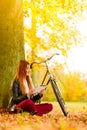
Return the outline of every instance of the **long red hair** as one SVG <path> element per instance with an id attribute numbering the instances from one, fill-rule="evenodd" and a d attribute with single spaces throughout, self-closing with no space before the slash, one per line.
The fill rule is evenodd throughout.
<path id="1" fill-rule="evenodd" d="M 29 66 L 29 62 L 28 62 L 25 60 L 20 60 L 20 61 L 17 68 L 16 75 L 17 80 L 18 79 L 22 78 L 26 76 L 26 69 L 28 64 Z"/>
<path id="2" fill-rule="evenodd" d="M 28 62 L 25 60 L 20 60 L 19 64 L 18 65 L 16 73 L 15 78 L 16 79 L 20 82 L 20 86 L 22 93 L 26 93 L 25 88 L 25 86 L 23 82 L 23 79 L 26 79 L 28 84 L 29 89 L 31 89 L 31 85 L 29 85 L 30 83 L 30 81 L 28 77 L 26 77 L 26 70 L 28 65 L 30 65 L 29 62 Z"/>

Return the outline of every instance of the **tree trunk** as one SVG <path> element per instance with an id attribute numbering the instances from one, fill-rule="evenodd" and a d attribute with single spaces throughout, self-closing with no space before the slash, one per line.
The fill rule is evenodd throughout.
<path id="1" fill-rule="evenodd" d="M 2 106 L 6 107 L 8 103 L 9 96 L 10 90 L 9 92 L 10 85 L 15 73 L 17 65 L 20 60 L 20 59 L 24 59 L 24 45 L 23 22 L 22 4 L 22 0 L 0 0 L 0 107 Z"/>

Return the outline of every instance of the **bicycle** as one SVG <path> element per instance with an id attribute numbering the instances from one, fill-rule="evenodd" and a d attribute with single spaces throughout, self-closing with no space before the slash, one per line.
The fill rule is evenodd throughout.
<path id="1" fill-rule="evenodd" d="M 32 62 L 30 66 L 31 70 L 34 64 L 43 64 L 44 63 L 46 67 L 46 69 L 47 69 L 41 84 L 40 86 L 42 86 L 40 87 L 47 86 L 50 82 L 53 89 L 54 93 L 59 104 L 64 115 L 64 116 L 68 116 L 66 115 L 68 114 L 65 107 L 65 103 L 63 99 L 57 84 L 55 79 L 51 73 L 50 74 L 48 63 L 47 65 L 47 61 L 51 60 L 53 57 L 53 56 L 58 55 L 60 54 L 56 54 L 52 56 L 41 62 Z M 49 78 L 46 84 L 44 84 L 45 80 L 48 75 Z"/>

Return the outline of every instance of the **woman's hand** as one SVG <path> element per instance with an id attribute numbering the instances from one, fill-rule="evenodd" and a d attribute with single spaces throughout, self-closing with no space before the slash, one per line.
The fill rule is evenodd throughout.
<path id="1" fill-rule="evenodd" d="M 33 89 L 30 89 L 29 93 L 26 95 L 30 96 L 36 92 L 35 88 L 31 88 Z"/>
<path id="2" fill-rule="evenodd" d="M 45 91 L 45 89 L 44 89 L 40 91 L 40 95 L 41 93 L 43 95 Z"/>

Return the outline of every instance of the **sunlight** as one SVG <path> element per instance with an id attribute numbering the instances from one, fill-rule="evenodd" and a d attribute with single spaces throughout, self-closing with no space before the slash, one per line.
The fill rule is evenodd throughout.
<path id="1" fill-rule="evenodd" d="M 85 72 L 83 73 L 87 72 L 87 62 L 86 58 L 87 52 L 87 44 L 86 46 L 87 42 L 87 11 L 83 11 L 85 12 L 81 12 L 83 13 L 83 17 L 85 18 L 81 19 L 83 18 L 79 19 L 82 21 L 78 21 L 77 26 L 78 31 L 80 32 L 83 37 L 84 35 L 84 41 L 82 41 L 83 46 L 81 47 L 75 47 L 71 48 L 70 52 L 68 54 L 68 58 L 66 60 L 67 65 L 70 71 L 74 72 L 76 71 L 81 72 Z M 39 25 L 36 33 L 36 35 L 37 37 L 42 39 L 42 41 L 43 39 L 46 46 L 46 42 L 48 44 L 50 38 L 48 34 L 48 33 L 51 34 L 53 30 L 51 30 L 51 28 L 46 25 L 48 24 L 45 24 L 41 25 L 39 28 Z M 32 27 L 32 20 L 31 11 L 29 8 L 28 11 L 29 16 L 24 18 L 24 23 L 25 27 L 29 29 L 30 28 Z M 40 48 L 39 52 L 38 57 L 45 57 L 50 54 L 52 54 L 57 51 L 59 50 L 57 49 L 58 50 L 54 50 L 56 49 L 50 50 L 50 53 L 47 49 L 47 53 L 45 50 L 41 50 Z M 57 61 L 58 59 L 58 63 L 59 63 L 63 64 L 65 60 L 63 60 L 64 58 L 60 56 L 55 58 L 52 60 Z M 29 49 L 28 46 L 25 46 L 25 50 L 27 50 L 26 52 L 28 51 L 27 48 Z M 58 14 L 58 17 L 62 17 L 61 13 L 59 16 Z M 53 22 L 49 23 L 52 24 L 53 24 Z M 66 72 L 68 71 L 66 70 L 65 70 Z M 65 13 L 64 15 L 66 15 Z M 70 22 L 69 23 L 70 25 Z M 38 48 L 39 50 L 39 47 Z"/>
<path id="2" fill-rule="evenodd" d="M 81 72 L 85 72 L 83 73 L 87 72 L 87 62 L 86 58 L 87 54 L 87 46 L 85 43 L 83 47 L 80 47 L 74 48 L 70 51 L 72 52 L 69 52 L 69 55 L 67 60 L 66 61 L 68 65 L 70 71 L 75 72 L 73 71 Z"/>
<path id="3" fill-rule="evenodd" d="M 78 26 L 77 24 L 78 30 L 83 34 L 81 35 L 87 36 L 87 19 L 85 20 L 81 22 L 79 22 Z"/>
<path id="4" fill-rule="evenodd" d="M 29 16 L 28 17 L 24 17 L 24 26 L 27 28 L 31 28 L 31 24 L 32 20 L 31 22 L 32 17 L 31 14 L 31 10 L 29 8 L 28 11 Z"/>
<path id="5" fill-rule="evenodd" d="M 30 28 L 31 28 L 31 18 L 29 17 L 24 19 L 24 23 L 25 27 Z"/>
<path id="6" fill-rule="evenodd" d="M 87 28 L 86 30 L 87 26 L 87 15 L 85 19 L 85 20 L 82 21 L 78 23 L 77 27 L 80 32 L 84 37 L 84 39 L 82 47 L 76 47 L 72 48 L 70 52 L 69 51 L 68 59 L 66 61 L 68 65 L 70 71 L 75 72 L 73 71 L 87 73 L 87 62 L 86 58 L 87 54 Z"/>

